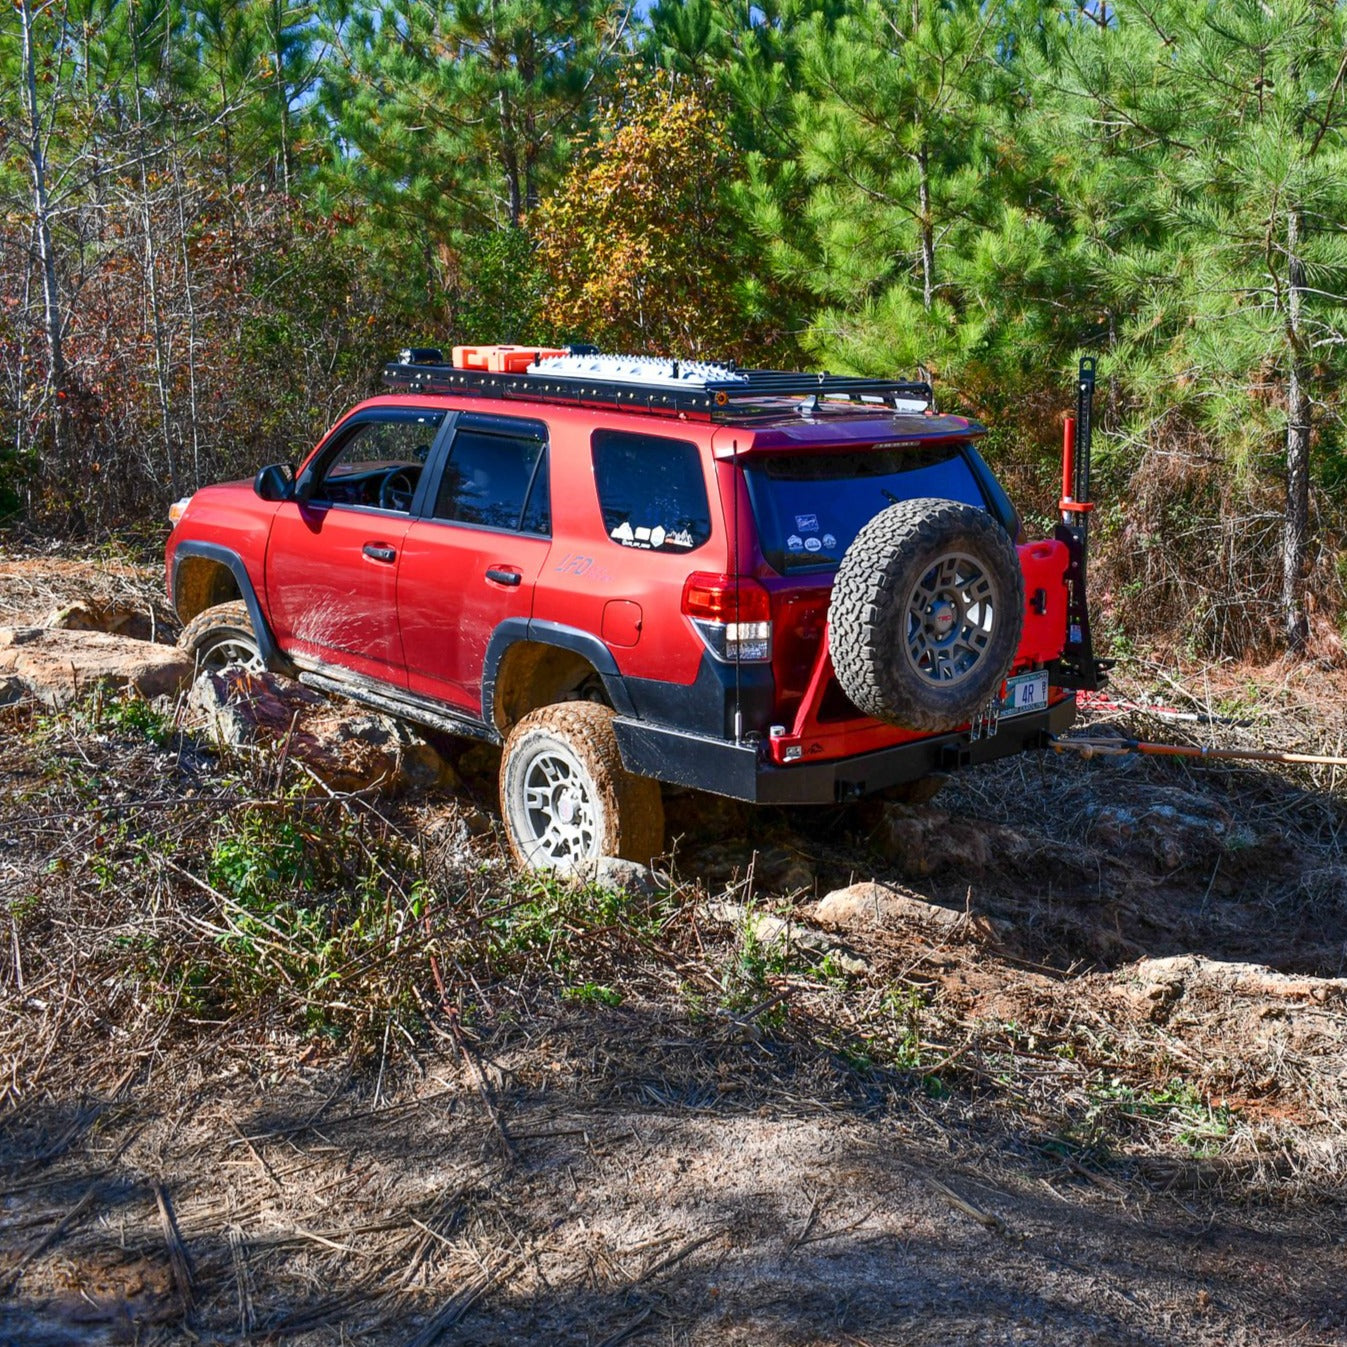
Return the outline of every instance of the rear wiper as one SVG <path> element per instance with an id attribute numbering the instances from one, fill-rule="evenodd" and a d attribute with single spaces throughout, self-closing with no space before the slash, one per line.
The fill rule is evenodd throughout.
<path id="1" fill-rule="evenodd" d="M 901 503 L 900 499 L 887 489 L 880 488 L 881 492 L 891 504 L 897 504 Z"/>

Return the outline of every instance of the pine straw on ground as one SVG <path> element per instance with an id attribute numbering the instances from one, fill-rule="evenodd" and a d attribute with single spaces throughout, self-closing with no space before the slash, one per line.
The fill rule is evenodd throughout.
<path id="1" fill-rule="evenodd" d="M 850 942 L 869 967 L 852 975 L 809 948 L 766 949 L 742 926 L 711 921 L 692 881 L 652 901 L 583 894 L 512 877 L 472 800 L 378 801 L 321 792 L 296 764 L 223 757 L 110 699 L 59 717 L 5 710 L 4 884 L 12 944 L 0 1002 L 0 1054 L 8 1064 L 2 1145 L 12 1335 L 138 1331 L 167 1342 L 183 1333 L 275 1341 L 611 1341 L 632 1330 L 684 1341 L 979 1341 L 1027 1332 L 1051 1284 L 1061 1341 L 1166 1332 L 1168 1341 L 1229 1341 L 1231 1327 L 1276 1342 L 1293 1304 L 1313 1342 L 1342 1328 L 1327 1248 L 1340 1235 L 1341 1099 L 1291 1051 L 1281 1054 L 1276 1107 L 1222 1102 L 1219 1055 L 1193 1057 L 1207 1024 L 1158 1021 L 1136 1009 L 1099 958 L 1093 972 L 1031 965 L 1004 921 L 981 916 L 990 875 L 953 875 L 971 914 L 954 932 L 889 931 Z M 1109 768 L 1066 765 L 1070 791 Z M 303 906 L 274 902 L 273 881 L 295 887 Z M 759 903 L 804 916 L 802 905 L 760 894 Z M 1326 1004 L 1326 1031 L 1338 1041 L 1341 1011 Z M 337 920 L 368 927 L 366 940 L 341 935 Z M 296 912 L 324 912 L 317 939 Z M 280 857 L 277 880 L 249 869 Z M 1230 1000 L 1214 1013 L 1232 1031 Z"/>

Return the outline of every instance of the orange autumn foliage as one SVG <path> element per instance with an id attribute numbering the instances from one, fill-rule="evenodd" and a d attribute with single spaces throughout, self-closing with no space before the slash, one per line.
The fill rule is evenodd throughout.
<path id="1" fill-rule="evenodd" d="M 695 91 L 668 85 L 667 75 L 658 87 L 635 79 L 622 83 L 617 99 L 602 112 L 593 144 L 529 221 L 546 281 L 542 316 L 549 329 L 611 349 L 708 358 L 740 357 L 751 353 L 735 292 L 734 241 L 730 214 L 722 208 L 721 191 L 734 169 L 734 156 L 721 121 Z"/>

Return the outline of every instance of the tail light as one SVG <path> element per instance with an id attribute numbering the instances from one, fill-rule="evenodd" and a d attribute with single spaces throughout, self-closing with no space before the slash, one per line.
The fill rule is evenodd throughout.
<path id="1" fill-rule="evenodd" d="M 695 573 L 687 577 L 682 596 L 682 611 L 691 621 L 710 653 L 718 660 L 733 663 L 763 663 L 772 660 L 772 622 L 770 596 L 764 587 L 752 580 L 723 574 Z"/>

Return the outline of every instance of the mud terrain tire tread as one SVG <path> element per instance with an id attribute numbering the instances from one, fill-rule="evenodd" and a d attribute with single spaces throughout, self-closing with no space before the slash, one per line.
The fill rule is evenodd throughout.
<path id="1" fill-rule="evenodd" d="M 834 582 L 829 619 L 831 658 L 839 684 L 860 711 L 881 720 L 919 733 L 950 730 L 974 717 L 994 696 L 1013 661 L 1023 625 L 1024 582 L 1016 548 L 1002 526 L 989 513 L 968 504 L 937 498 L 919 498 L 892 505 L 863 526 L 843 557 Z M 966 552 L 981 562 L 998 587 L 993 635 L 977 669 L 956 683 L 944 686 L 916 671 L 905 651 L 906 607 L 915 583 L 939 557 L 953 551 Z"/>
<path id="2" fill-rule="evenodd" d="M 233 636 L 256 647 L 258 643 L 246 602 L 236 600 L 212 606 L 204 610 L 185 625 L 177 641 L 178 648 L 192 655 L 200 667 L 203 655 L 215 644 L 212 638 Z"/>
<path id="3" fill-rule="evenodd" d="M 544 706 L 523 716 L 512 729 L 504 745 L 500 776 L 500 807 L 510 848 L 517 863 L 525 869 L 537 867 L 519 842 L 512 821 L 516 799 L 522 802 L 523 784 L 518 778 L 524 749 L 541 734 L 560 742 L 577 758 L 594 787 L 601 816 L 598 855 L 618 857 L 648 865 L 663 850 L 665 823 L 660 783 L 625 770 L 612 724 L 615 713 L 611 708 L 595 702 L 575 701 Z"/>

